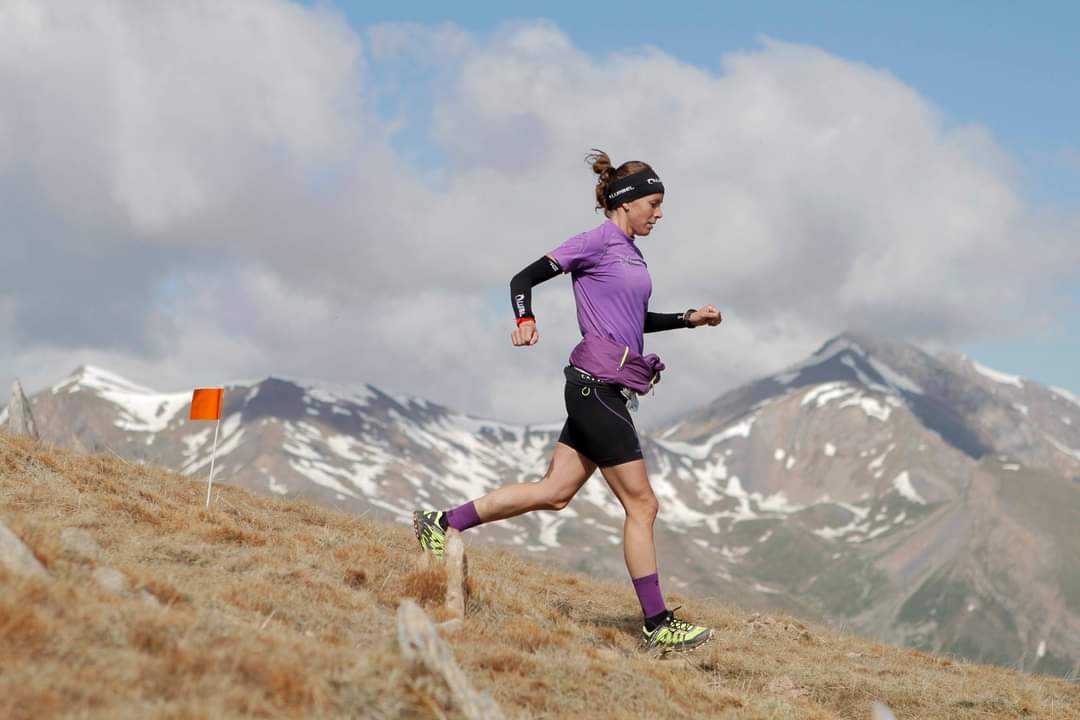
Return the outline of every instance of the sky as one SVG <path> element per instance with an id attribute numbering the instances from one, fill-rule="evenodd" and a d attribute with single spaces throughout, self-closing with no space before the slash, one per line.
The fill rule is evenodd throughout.
<path id="1" fill-rule="evenodd" d="M 0 367 L 35 391 L 89 361 L 163 391 L 273 375 L 380 386 L 510 422 L 551 422 L 561 417 L 561 367 L 578 334 L 565 277 L 535 290 L 542 343 L 527 350 L 511 348 L 508 280 L 513 273 L 570 236 L 598 224 L 584 154 L 592 147 L 654 164 L 668 188 L 664 221 L 641 243 L 655 281 L 651 309 L 668 312 L 713 302 L 726 314 L 721 327 L 648 337 L 671 369 L 646 407 L 654 420 L 687 411 L 737 385 L 793 363 L 848 328 L 968 353 L 990 367 L 1080 392 L 1080 137 L 1080 97 L 1070 90 L 1080 70 L 1074 39 L 1080 11 L 1062 2 L 1015 8 L 1006 3 L 792 3 L 718 4 L 590 3 L 301 3 L 273 0 L 222 3 L 12 2 L 0 6 L 0 253 Z"/>

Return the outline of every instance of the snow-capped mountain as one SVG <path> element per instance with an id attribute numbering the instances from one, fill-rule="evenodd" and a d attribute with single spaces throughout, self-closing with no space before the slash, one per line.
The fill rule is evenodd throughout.
<path id="1" fill-rule="evenodd" d="M 729 393 L 658 433 L 658 443 L 687 468 L 681 492 L 725 482 L 772 509 L 789 508 L 785 521 L 733 520 L 717 536 L 746 538 L 729 549 L 740 555 L 741 570 L 757 582 L 795 597 L 830 618 L 841 619 L 864 632 L 933 650 L 1064 674 L 1075 671 L 1080 653 L 1080 465 L 1078 461 L 1080 406 L 1065 392 L 996 373 L 959 355 L 934 357 L 910 345 L 847 334 L 833 339 L 803 363 Z"/>
<path id="2" fill-rule="evenodd" d="M 1073 672 L 1080 657 L 1080 489 L 1080 404 L 1070 393 L 995 372 L 959 355 L 933 356 L 907 344 L 845 333 L 790 369 L 732 391 L 643 439 L 651 480 L 662 505 L 657 544 L 667 590 L 717 595 L 744 605 L 762 605 L 835 620 L 887 640 L 1058 674 Z M 448 507 L 508 483 L 541 478 L 562 423 L 522 426 L 471 417 L 439 405 L 368 386 L 338 387 L 314 382 L 269 378 L 227 386 L 215 479 L 269 493 L 302 495 L 324 504 L 406 522 L 416 507 Z M 160 394 L 97 368 L 86 367 L 30 400 L 44 438 L 205 475 L 215 426 L 186 420 L 190 393 Z M 622 576 L 621 507 L 597 474 L 564 512 L 538 512 L 470 532 L 473 541 L 495 541 L 582 571 Z"/>

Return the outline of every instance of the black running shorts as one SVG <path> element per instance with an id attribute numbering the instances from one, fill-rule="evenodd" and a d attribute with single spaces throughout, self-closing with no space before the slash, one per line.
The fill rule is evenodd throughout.
<path id="1" fill-rule="evenodd" d="M 606 467 L 643 459 L 639 438 L 620 386 L 614 384 L 600 383 L 571 366 L 567 366 L 564 373 L 566 377 L 565 402 L 568 416 L 558 441 L 571 447 L 601 467 Z"/>

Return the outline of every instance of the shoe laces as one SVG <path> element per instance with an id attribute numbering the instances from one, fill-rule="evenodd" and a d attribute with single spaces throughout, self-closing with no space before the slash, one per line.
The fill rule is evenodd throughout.
<path id="1" fill-rule="evenodd" d="M 697 626 L 687 621 L 675 617 L 674 613 L 678 610 L 680 610 L 682 606 L 678 606 L 670 611 L 670 615 L 667 624 L 673 631 L 685 633 L 692 631 Z"/>

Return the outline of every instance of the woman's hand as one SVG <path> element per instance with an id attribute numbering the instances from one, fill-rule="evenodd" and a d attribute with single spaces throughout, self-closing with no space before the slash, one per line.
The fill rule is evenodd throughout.
<path id="1" fill-rule="evenodd" d="M 527 321 L 516 327 L 511 336 L 512 342 L 514 346 L 531 346 L 536 344 L 539 339 L 539 335 L 535 321 Z"/>
<path id="2" fill-rule="evenodd" d="M 692 327 L 696 327 L 704 325 L 713 326 L 719 325 L 722 321 L 721 313 L 714 305 L 707 305 L 700 309 L 690 315 L 689 322 Z"/>

